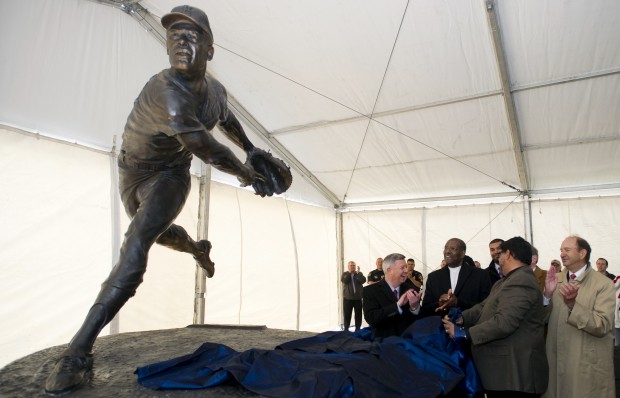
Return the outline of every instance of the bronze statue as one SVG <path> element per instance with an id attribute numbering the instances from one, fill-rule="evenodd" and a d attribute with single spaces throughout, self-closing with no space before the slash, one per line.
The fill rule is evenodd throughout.
<path id="1" fill-rule="evenodd" d="M 167 32 L 167 50 L 171 67 L 152 77 L 140 93 L 128 118 L 123 136 L 123 142 L 118 161 L 121 199 L 131 220 L 121 248 L 119 260 L 104 283 L 83 324 L 60 357 L 46 382 L 45 389 L 47 393 L 55 395 L 65 394 L 79 387 L 89 380 L 93 364 L 92 349 L 96 338 L 105 325 L 109 323 L 129 298 L 134 295 L 146 269 L 148 251 L 155 242 L 176 250 L 192 254 L 209 278 L 214 274 L 214 265 L 210 258 L 211 243 L 206 240 L 194 241 L 183 228 L 173 223 L 185 204 L 190 188 L 190 163 L 193 154 L 218 169 L 236 176 L 243 186 L 251 184 L 258 195 L 267 196 L 286 191 L 292 182 L 290 171 L 284 162 L 257 148 L 250 142 L 237 119 L 227 107 L 226 89 L 216 80 L 205 76 L 207 65 L 214 55 L 213 36 L 207 16 L 202 10 L 189 6 L 178 6 L 162 17 L 161 22 Z M 244 165 L 229 148 L 215 140 L 210 132 L 217 124 L 226 136 L 249 155 Z"/>

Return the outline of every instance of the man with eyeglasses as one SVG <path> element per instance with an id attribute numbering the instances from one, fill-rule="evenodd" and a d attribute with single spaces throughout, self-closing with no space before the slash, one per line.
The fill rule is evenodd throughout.
<path id="1" fill-rule="evenodd" d="M 593 269 L 590 264 L 591 247 L 585 239 L 577 236 L 569 236 L 561 243 L 560 256 L 566 272 L 557 272 L 553 266 L 549 269 L 545 283 L 545 301 L 549 302 L 548 309 L 550 313 L 548 328 L 546 349 L 549 362 L 549 386 L 543 398 L 616 397 L 613 356 L 614 350 L 614 315 L 616 300 L 614 284 L 605 276 Z"/>

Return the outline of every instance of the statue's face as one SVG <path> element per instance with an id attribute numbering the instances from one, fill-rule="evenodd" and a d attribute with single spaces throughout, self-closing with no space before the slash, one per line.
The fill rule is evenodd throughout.
<path id="1" fill-rule="evenodd" d="M 191 23 L 183 21 L 172 25 L 167 31 L 167 49 L 171 66 L 178 71 L 189 74 L 198 73 L 204 75 L 206 68 L 206 63 L 212 59 L 214 50 L 211 41 L 210 36 L 195 25 Z"/>

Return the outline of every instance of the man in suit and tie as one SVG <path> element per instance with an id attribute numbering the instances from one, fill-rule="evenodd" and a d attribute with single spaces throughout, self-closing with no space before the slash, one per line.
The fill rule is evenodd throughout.
<path id="1" fill-rule="evenodd" d="M 381 281 L 364 287 L 363 296 L 363 311 L 366 322 L 372 327 L 375 338 L 383 338 L 391 336 L 399 336 L 417 317 L 420 310 L 420 303 L 421 295 L 418 288 L 409 281 L 407 277 L 408 271 L 405 256 L 394 252 L 383 259 L 383 270 L 386 276 Z"/>
<path id="2" fill-rule="evenodd" d="M 502 397 L 538 397 L 546 390 L 548 381 L 548 369 L 545 351 L 544 328 L 546 313 L 543 303 L 542 293 L 534 276 L 529 267 L 532 255 L 531 245 L 521 237 L 515 237 L 501 243 L 500 266 L 505 277 L 494 285 L 489 295 L 485 300 L 462 313 L 462 317 L 454 325 L 446 316 L 443 321 L 446 331 L 451 338 L 463 338 L 470 342 L 474 361 L 482 382 L 487 398 Z"/>
<path id="3" fill-rule="evenodd" d="M 444 259 L 447 266 L 432 272 L 428 276 L 421 311 L 423 316 L 436 315 L 445 315 L 450 307 L 457 307 L 464 310 L 469 308 L 485 299 L 489 293 L 492 286 L 487 272 L 463 262 L 466 251 L 466 243 L 459 238 L 452 238 L 444 246 Z"/>
<path id="4" fill-rule="evenodd" d="M 490 280 L 492 285 L 498 281 L 503 278 L 503 276 L 499 262 L 499 258 L 501 251 L 500 246 L 505 240 L 497 238 L 492 240 L 489 244 L 489 249 L 492 259 L 489 265 L 486 269 L 489 275 Z"/>

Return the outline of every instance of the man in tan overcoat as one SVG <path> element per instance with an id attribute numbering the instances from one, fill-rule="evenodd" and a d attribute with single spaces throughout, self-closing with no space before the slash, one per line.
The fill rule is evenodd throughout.
<path id="1" fill-rule="evenodd" d="M 587 241 L 579 237 L 571 236 L 563 241 L 560 250 L 561 259 L 565 268 L 563 272 L 557 272 L 553 266 L 548 270 L 544 295 L 546 299 L 551 299 L 548 309 L 550 313 L 546 347 L 549 364 L 549 386 L 542 398 L 582 398 L 586 397 L 607 398 L 615 397 L 615 383 L 613 358 L 614 346 L 614 337 L 613 333 L 615 301 L 614 287 L 605 276 L 597 272 L 589 264 L 591 248 Z"/>

